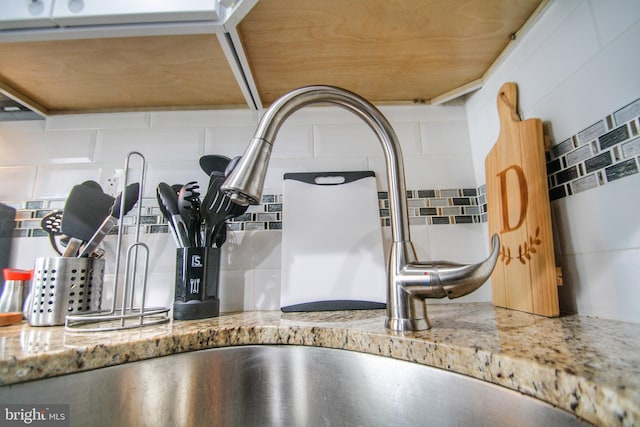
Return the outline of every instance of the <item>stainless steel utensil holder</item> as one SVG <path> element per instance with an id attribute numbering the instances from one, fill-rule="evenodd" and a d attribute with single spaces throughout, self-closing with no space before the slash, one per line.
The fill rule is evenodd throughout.
<path id="1" fill-rule="evenodd" d="M 105 259 L 89 258 L 61 257 L 44 257 L 36 259 L 34 271 L 34 276 L 29 295 L 27 314 L 30 326 L 46 326 L 63 325 L 67 315 L 101 310 L 101 298 L 105 265 Z"/>
<path id="2" fill-rule="evenodd" d="M 122 247 L 122 238 L 124 226 L 124 208 L 126 204 L 123 199 L 119 215 L 112 306 L 110 310 L 101 312 L 84 314 L 66 315 L 65 330 L 76 332 L 100 332 L 140 327 L 169 322 L 169 314 L 170 308 L 163 307 L 149 308 L 145 307 L 147 284 L 149 253 L 149 247 L 140 241 L 140 225 L 142 198 L 146 172 L 146 162 L 144 156 L 138 152 L 130 152 L 126 158 L 124 168 L 125 172 L 124 189 L 129 183 L 129 162 L 132 156 L 138 156 L 141 160 L 141 167 L 136 219 L 135 243 L 131 244 L 127 249 L 121 304 L 117 306 L 118 285 Z M 142 279 L 137 278 L 137 266 L 141 264 L 140 259 L 140 249 L 143 249 L 144 253 Z M 139 307 L 135 307 L 135 298 L 136 292 L 141 292 L 141 299 Z"/>

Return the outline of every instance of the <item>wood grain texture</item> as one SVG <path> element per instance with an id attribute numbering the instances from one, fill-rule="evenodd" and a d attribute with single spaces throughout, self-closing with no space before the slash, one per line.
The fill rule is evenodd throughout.
<path id="1" fill-rule="evenodd" d="M 239 25 L 238 31 L 262 104 L 266 106 L 288 91 L 308 84 L 330 84 L 350 89 L 379 104 L 402 104 L 446 98 L 463 88 L 476 86 L 516 33 L 545 0 L 261 0 Z M 248 106 L 215 35 L 181 35 L 174 36 L 133 37 L 18 43 L 0 43 L 0 89 L 17 96 L 46 114 L 104 111 L 247 107 Z"/>
<path id="2" fill-rule="evenodd" d="M 291 89 L 310 84 L 332 84 L 352 90 L 375 102 L 428 100 L 460 87 L 481 77 L 509 42 L 510 36 L 518 30 L 541 2 L 537 0 L 366 0 L 263 0 L 258 3 L 240 24 L 239 31 L 262 102 L 267 105 Z"/>
<path id="3" fill-rule="evenodd" d="M 182 35 L 176 36 L 137 37 L 0 44 L 0 82 L 31 99 L 53 113 L 95 110 L 112 110 L 174 108 L 208 108 L 219 106 L 246 104 L 245 100 L 215 35 Z"/>
<path id="4" fill-rule="evenodd" d="M 501 237 L 501 254 L 492 276 L 493 303 L 498 306 L 546 316 L 559 316 L 559 309 L 550 208 L 544 151 L 544 140 L 541 119 L 520 120 L 517 114 L 517 86 L 513 83 L 505 83 L 500 90 L 497 99 L 498 112 L 501 126 L 498 140 L 486 158 L 487 203 L 489 234 L 499 233 Z"/>

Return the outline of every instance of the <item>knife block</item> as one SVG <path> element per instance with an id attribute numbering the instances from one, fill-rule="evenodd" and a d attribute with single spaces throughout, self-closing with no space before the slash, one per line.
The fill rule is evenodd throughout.
<path id="1" fill-rule="evenodd" d="M 207 247 L 186 247 L 177 249 L 175 287 L 175 299 L 173 307 L 173 318 L 177 320 L 193 320 L 219 316 L 219 309 L 220 301 L 218 295 L 221 248 Z"/>

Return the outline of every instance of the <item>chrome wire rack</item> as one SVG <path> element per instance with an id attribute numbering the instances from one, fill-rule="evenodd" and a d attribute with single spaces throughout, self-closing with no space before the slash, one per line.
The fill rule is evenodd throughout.
<path id="1" fill-rule="evenodd" d="M 149 258 L 149 249 L 147 245 L 140 241 L 140 230 L 142 209 L 141 202 L 144 189 L 146 170 L 146 160 L 141 153 L 133 151 L 127 155 L 124 167 L 125 171 L 124 188 L 129 184 L 130 166 L 130 159 L 135 156 L 140 158 L 140 171 L 137 210 L 135 221 L 135 242 L 127 247 L 122 293 L 120 305 L 117 304 L 120 275 L 122 245 L 124 225 L 124 212 L 125 200 L 121 202 L 118 229 L 115 264 L 112 306 L 110 310 L 91 312 L 81 314 L 67 315 L 65 321 L 65 330 L 72 332 L 101 332 L 134 328 L 170 322 L 169 314 L 170 308 L 164 307 L 154 307 L 150 308 L 145 306 Z M 138 292 L 141 292 L 140 303 L 137 307 L 135 301 Z M 138 278 L 137 269 L 139 265 L 143 266 L 142 275 Z"/>

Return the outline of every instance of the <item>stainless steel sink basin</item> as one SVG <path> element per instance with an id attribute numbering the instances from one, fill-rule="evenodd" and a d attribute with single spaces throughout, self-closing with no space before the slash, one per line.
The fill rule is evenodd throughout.
<path id="1" fill-rule="evenodd" d="M 379 426 L 553 426 L 586 425 L 573 415 L 535 399 L 489 383 L 430 367 L 383 357 L 340 350 L 294 346 L 248 346 L 206 350 L 175 355 L 0 388 L 1 403 L 68 404 L 70 424 L 81 426 Z"/>

